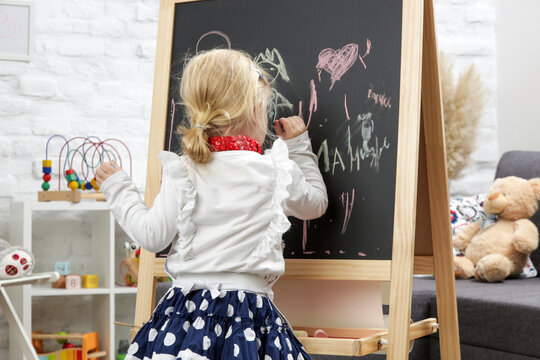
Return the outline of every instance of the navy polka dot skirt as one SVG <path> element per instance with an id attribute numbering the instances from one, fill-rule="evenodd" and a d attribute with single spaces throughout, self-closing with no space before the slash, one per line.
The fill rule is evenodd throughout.
<path id="1" fill-rule="evenodd" d="M 214 298 L 209 290 L 194 290 L 184 294 L 179 287 L 173 287 L 164 296 L 154 311 L 151 319 L 139 331 L 129 349 L 126 360 L 227 360 L 231 359 L 254 360 L 310 360 L 310 358 L 274 305 L 267 297 L 245 291 L 222 291 Z"/>

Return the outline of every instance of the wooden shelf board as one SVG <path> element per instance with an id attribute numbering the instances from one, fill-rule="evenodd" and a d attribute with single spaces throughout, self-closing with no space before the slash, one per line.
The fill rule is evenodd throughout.
<path id="1" fill-rule="evenodd" d="M 107 288 L 98 287 L 100 288 L 84 288 L 68 290 L 69 289 L 62 289 L 52 288 L 49 286 L 41 286 L 32 286 L 31 292 L 33 296 L 68 296 L 91 295 L 102 295 L 109 294 L 110 290 Z"/>

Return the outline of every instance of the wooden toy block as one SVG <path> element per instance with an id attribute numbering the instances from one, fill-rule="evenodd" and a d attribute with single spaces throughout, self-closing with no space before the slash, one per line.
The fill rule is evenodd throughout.
<path id="1" fill-rule="evenodd" d="M 66 277 L 66 289 L 80 289 L 81 287 L 81 276 L 76 274 L 72 274 L 67 276 Z"/>
<path id="2" fill-rule="evenodd" d="M 55 271 L 56 271 L 62 275 L 66 276 L 70 274 L 71 273 L 70 266 L 70 262 L 68 261 L 65 261 L 61 262 L 56 262 L 55 265 Z"/>
<path id="3" fill-rule="evenodd" d="M 99 280 L 98 275 L 92 274 L 84 274 L 86 275 L 82 275 L 82 287 L 85 288 L 97 288 L 99 284 Z"/>

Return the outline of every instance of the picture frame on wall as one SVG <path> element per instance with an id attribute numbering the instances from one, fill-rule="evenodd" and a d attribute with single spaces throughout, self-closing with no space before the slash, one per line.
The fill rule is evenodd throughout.
<path id="1" fill-rule="evenodd" d="M 0 0 L 0 60 L 30 61 L 33 57 L 34 39 L 34 21 L 35 11 L 33 1 L 17 0 Z"/>

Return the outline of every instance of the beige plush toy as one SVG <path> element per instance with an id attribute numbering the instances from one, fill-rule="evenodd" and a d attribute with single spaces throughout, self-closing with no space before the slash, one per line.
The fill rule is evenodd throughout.
<path id="1" fill-rule="evenodd" d="M 453 241 L 456 248 L 464 252 L 465 256 L 454 258 L 456 278 L 466 279 L 474 276 L 476 279 L 491 282 L 499 282 L 508 277 L 515 277 L 519 275 L 527 261 L 528 255 L 538 247 L 539 236 L 538 228 L 528 219 L 537 211 L 540 198 L 540 178 L 528 180 L 512 176 L 495 180 L 490 188 L 483 206 L 488 218 L 468 225 L 455 235 Z"/>

